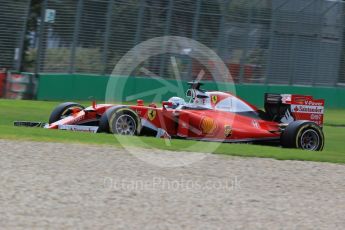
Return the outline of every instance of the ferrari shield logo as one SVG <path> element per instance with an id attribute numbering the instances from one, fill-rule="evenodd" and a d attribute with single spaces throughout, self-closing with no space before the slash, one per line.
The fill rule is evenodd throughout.
<path id="1" fill-rule="evenodd" d="M 148 109 L 148 117 L 150 121 L 154 120 L 156 116 L 156 112 L 157 114 L 156 110 L 154 110 L 150 109 L 149 111 Z"/>
<path id="2" fill-rule="evenodd" d="M 211 98 L 213 104 L 216 104 L 218 100 L 218 96 L 216 95 L 212 95 Z"/>
<path id="3" fill-rule="evenodd" d="M 225 125 L 224 128 L 224 133 L 225 137 L 228 137 L 232 135 L 232 127 L 229 125 Z"/>

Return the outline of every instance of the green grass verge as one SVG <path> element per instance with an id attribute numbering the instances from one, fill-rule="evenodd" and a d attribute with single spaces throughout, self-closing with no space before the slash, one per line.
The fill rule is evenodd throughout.
<path id="1" fill-rule="evenodd" d="M 189 151 L 208 152 L 212 149 L 217 148 L 213 153 L 229 155 L 251 157 L 265 157 L 283 160 L 301 160 L 340 163 L 345 163 L 345 127 L 341 127 L 345 124 L 345 110 L 327 110 L 325 117 L 325 125 L 324 129 L 326 140 L 324 151 L 320 152 L 311 152 L 293 149 L 285 149 L 277 147 L 263 146 L 248 144 L 233 144 L 189 141 L 183 140 L 172 140 L 171 145 L 167 146 L 164 140 L 155 138 L 145 137 L 126 137 L 128 144 L 134 147 L 147 147 L 149 146 L 169 150 L 180 150 Z M 106 134 L 100 134 L 84 133 L 54 130 L 50 130 L 35 128 L 13 127 L 13 120 L 43 121 L 47 120 L 52 109 L 60 102 L 25 101 L 9 100 L 0 100 L 0 138 L 5 139 L 57 142 L 67 142 L 91 144 L 97 144 L 121 146 L 117 138 L 112 135 Z"/>

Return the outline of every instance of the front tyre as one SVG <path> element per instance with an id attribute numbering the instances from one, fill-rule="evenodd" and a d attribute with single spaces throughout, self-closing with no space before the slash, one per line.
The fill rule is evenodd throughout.
<path id="1" fill-rule="evenodd" d="M 67 102 L 60 104 L 56 107 L 54 109 L 51 114 L 49 118 L 49 124 L 53 123 L 66 117 L 70 116 L 73 112 L 74 111 L 80 111 L 84 109 L 85 108 L 81 105 L 77 103 L 73 102 Z"/>
<path id="2" fill-rule="evenodd" d="M 297 148 L 305 150 L 316 151 L 321 151 L 324 146 L 324 135 L 322 130 L 320 126 L 313 122 L 300 120 L 292 122 L 286 127 L 281 136 L 281 145 L 286 148 Z"/>
<path id="3" fill-rule="evenodd" d="M 132 135 L 137 135 L 140 133 L 141 127 L 140 119 L 136 113 L 134 111 L 127 107 L 121 106 L 114 106 L 116 107 L 109 108 L 102 116 L 100 120 L 99 131 L 100 132 L 109 132 L 114 134 L 127 135 L 134 136 Z"/>

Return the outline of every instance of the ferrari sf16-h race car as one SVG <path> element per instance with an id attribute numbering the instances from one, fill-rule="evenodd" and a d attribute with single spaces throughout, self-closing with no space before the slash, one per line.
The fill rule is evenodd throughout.
<path id="1" fill-rule="evenodd" d="M 72 130 L 77 131 L 120 134 L 125 135 L 140 135 L 170 138 L 170 137 L 197 140 L 236 143 L 240 142 L 251 143 L 274 143 L 283 147 L 319 151 L 323 149 L 324 143 L 324 135 L 322 130 L 324 107 L 324 99 L 316 100 L 311 96 L 284 94 L 277 94 L 265 93 L 264 111 L 230 93 L 215 91 L 206 91 L 200 88 L 203 84 L 199 82 L 190 82 L 190 88 L 185 92 L 190 102 L 185 102 L 183 98 L 174 97 L 162 102 L 162 107 L 152 104 L 146 106 L 142 100 L 138 100 L 136 105 L 96 104 L 86 108 L 79 104 L 71 102 L 62 103 L 53 110 L 49 119 L 49 123 L 17 121 L 13 124 L 17 126 L 38 126 L 50 129 Z"/>

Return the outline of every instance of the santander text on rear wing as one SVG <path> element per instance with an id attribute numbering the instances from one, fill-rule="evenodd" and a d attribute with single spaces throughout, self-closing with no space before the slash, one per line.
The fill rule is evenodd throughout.
<path id="1" fill-rule="evenodd" d="M 308 120 L 314 122 L 320 126 L 324 125 L 323 124 L 324 108 L 324 99 L 315 99 L 311 96 L 302 95 L 286 94 L 275 94 L 265 93 L 265 108 L 266 112 L 270 115 L 273 120 L 278 121 L 282 123 L 289 123 L 295 120 Z"/>

